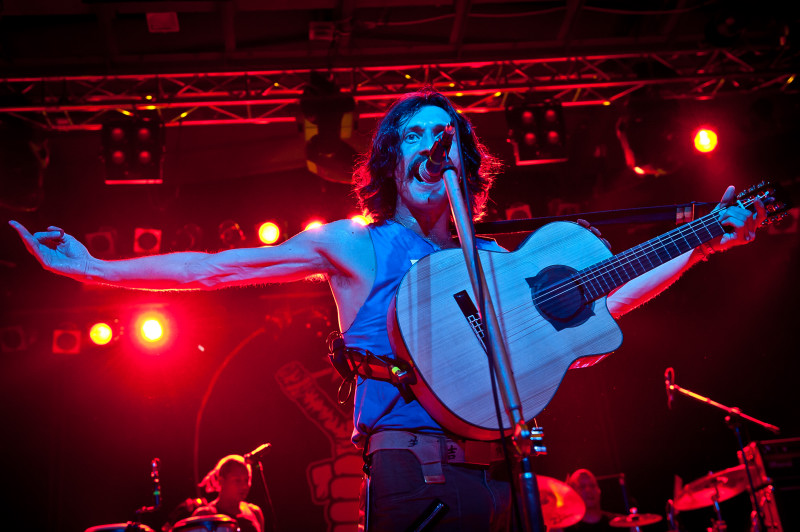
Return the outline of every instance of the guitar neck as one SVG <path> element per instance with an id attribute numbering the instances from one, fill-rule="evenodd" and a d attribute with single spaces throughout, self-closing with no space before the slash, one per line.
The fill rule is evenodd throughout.
<path id="1" fill-rule="evenodd" d="M 594 300 L 608 294 L 616 288 L 641 275 L 721 235 L 725 232 L 718 220 L 718 213 L 714 212 L 677 228 L 584 269 L 575 274 L 573 280 L 580 284 L 588 300 Z"/>

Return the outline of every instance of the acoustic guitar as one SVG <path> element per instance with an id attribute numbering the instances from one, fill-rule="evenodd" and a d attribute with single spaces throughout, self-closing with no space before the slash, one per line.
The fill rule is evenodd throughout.
<path id="1" fill-rule="evenodd" d="M 614 256 L 602 241 L 582 226 L 571 222 L 552 222 L 535 231 L 513 252 L 478 251 L 522 402 L 522 410 L 528 421 L 541 412 L 551 400 L 569 367 L 587 367 L 622 345 L 622 333 L 606 307 L 606 295 L 623 284 L 726 232 L 718 220 L 719 212 L 713 212 Z M 415 263 L 400 283 L 387 317 L 390 339 L 395 352 L 411 374 L 406 381 L 424 408 L 444 428 L 463 437 L 489 441 L 500 437 L 500 427 L 496 414 L 482 325 L 461 249 L 449 249 L 433 253 Z M 766 205 L 769 222 L 783 215 L 789 206 L 777 200 L 776 187 L 763 183 L 738 194 L 738 205 L 751 209 L 757 197 Z M 511 425 L 501 404 L 504 431 Z"/>

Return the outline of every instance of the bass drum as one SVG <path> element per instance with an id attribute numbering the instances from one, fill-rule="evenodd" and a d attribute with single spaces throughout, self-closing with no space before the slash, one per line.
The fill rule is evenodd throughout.
<path id="1" fill-rule="evenodd" d="M 183 519 L 177 522 L 172 529 L 172 532 L 239 532 L 237 521 L 230 517 L 220 514 L 213 514 L 215 515 L 196 516 Z"/>
<path id="2" fill-rule="evenodd" d="M 85 530 L 85 532 L 154 532 L 152 528 L 143 524 L 132 522 L 128 522 L 126 523 L 117 523 L 94 526 Z"/>

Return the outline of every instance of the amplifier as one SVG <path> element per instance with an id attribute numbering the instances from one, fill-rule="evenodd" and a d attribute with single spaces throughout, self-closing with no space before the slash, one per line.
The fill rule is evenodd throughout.
<path id="1" fill-rule="evenodd" d="M 789 438 L 791 439 L 767 440 L 756 442 L 767 476 L 771 478 L 776 491 L 782 491 L 800 490 L 800 438 Z"/>

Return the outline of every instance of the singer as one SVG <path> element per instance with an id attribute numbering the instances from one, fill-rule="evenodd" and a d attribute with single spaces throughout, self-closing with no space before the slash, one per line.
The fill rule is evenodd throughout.
<path id="1" fill-rule="evenodd" d="M 403 276 L 416 261 L 436 251 L 457 246 L 451 235 L 451 216 L 444 181 L 434 178 L 422 179 L 420 165 L 429 175 L 435 173 L 437 162 L 430 157 L 434 140 L 452 126 L 455 130 L 446 162 L 467 185 L 475 220 L 483 216 L 489 189 L 501 166 L 479 140 L 470 121 L 443 95 L 430 88 L 404 96 L 394 103 L 377 125 L 370 151 L 360 162 L 353 178 L 360 206 L 374 219 L 366 228 L 345 219 L 303 232 L 277 246 L 227 250 L 214 254 L 187 252 L 112 261 L 95 259 L 78 240 L 56 227 L 31 235 L 22 225 L 12 222 L 28 249 L 46 269 L 85 283 L 98 283 L 126 288 L 158 290 L 199 290 L 301 280 L 322 274 L 329 282 L 338 310 L 340 329 L 347 345 L 391 358 L 392 353 L 386 327 L 388 306 Z M 446 433 L 415 399 L 390 382 L 359 378 L 355 394 L 353 443 L 364 450 L 369 481 L 362 486 L 363 519 L 368 519 L 368 530 L 406 530 L 437 498 L 446 505 L 436 530 L 504 530 L 510 519 L 509 484 L 501 468 L 488 464 L 492 443 L 471 441 L 469 448 L 480 452 L 468 453 L 462 436 Z M 606 300 L 612 316 L 619 316 L 660 293 L 690 267 L 706 259 L 709 254 L 752 241 L 765 212 L 758 202 L 756 214 L 736 205 L 733 186 L 724 192 L 718 219 L 730 232 L 655 268 L 617 289 Z M 479 239 L 479 248 L 503 251 L 494 241 Z M 430 456 L 443 458 L 431 463 Z"/>

